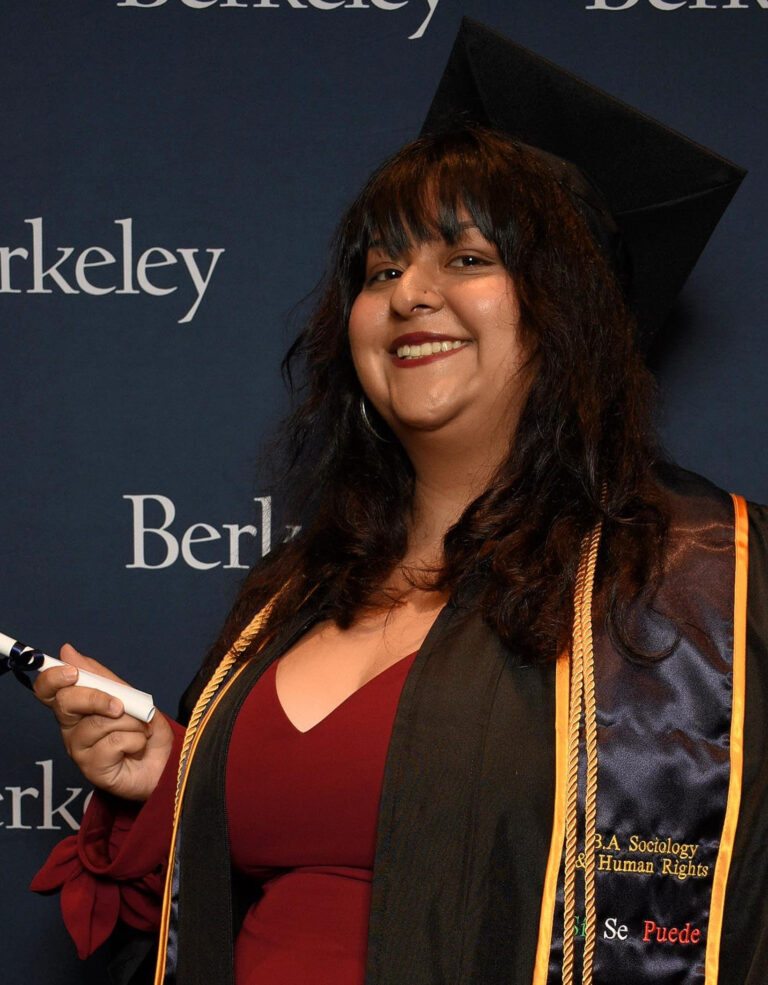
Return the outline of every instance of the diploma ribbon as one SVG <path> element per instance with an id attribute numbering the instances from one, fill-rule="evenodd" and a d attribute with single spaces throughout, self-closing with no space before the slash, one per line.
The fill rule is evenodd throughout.
<path id="1" fill-rule="evenodd" d="M 19 641 L 15 641 L 8 655 L 0 658 L 0 676 L 9 672 L 13 673 L 17 680 L 30 690 L 32 689 L 32 684 L 26 673 L 39 670 L 43 663 L 45 656 L 42 652 Z"/>

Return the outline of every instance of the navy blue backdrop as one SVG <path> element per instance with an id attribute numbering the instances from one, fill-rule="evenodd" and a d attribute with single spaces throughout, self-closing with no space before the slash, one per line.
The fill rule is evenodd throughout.
<path id="1" fill-rule="evenodd" d="M 681 462 L 754 499 L 768 501 L 768 465 L 762 445 L 768 414 L 765 343 L 767 141 L 763 124 L 768 0 L 138 0 L 6 0 L 0 11 L 0 316 L 2 320 L 2 475 L 0 628 L 55 654 L 64 640 L 111 665 L 170 710 L 215 634 L 247 565 L 287 532 L 279 492 L 265 469 L 253 470 L 259 446 L 287 407 L 278 364 L 301 314 L 294 307 L 318 282 L 335 220 L 374 164 L 417 132 L 463 14 L 477 18 L 750 169 L 750 174 L 697 267 L 652 358 L 662 397 L 659 421 L 667 448 Z M 4 981 L 58 984 L 104 980 L 98 960 L 82 970 L 60 922 L 57 902 L 29 895 L 27 884 L 54 844 L 78 825 L 87 792 L 63 752 L 53 723 L 33 699 L 8 678 L 0 688 L 0 924 L 4 929 Z"/>

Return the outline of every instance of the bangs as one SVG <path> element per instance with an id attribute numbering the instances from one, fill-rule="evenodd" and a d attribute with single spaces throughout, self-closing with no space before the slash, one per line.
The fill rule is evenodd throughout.
<path id="1" fill-rule="evenodd" d="M 469 219 L 487 239 L 508 255 L 510 218 L 514 216 L 514 191 L 517 184 L 516 162 L 478 145 L 477 135 L 464 131 L 460 138 L 418 141 L 392 160 L 372 178 L 360 198 L 350 231 L 352 242 L 347 242 L 348 256 L 355 266 L 364 265 L 368 250 L 376 246 L 395 258 L 413 245 L 440 238 L 452 245 L 458 241 Z"/>

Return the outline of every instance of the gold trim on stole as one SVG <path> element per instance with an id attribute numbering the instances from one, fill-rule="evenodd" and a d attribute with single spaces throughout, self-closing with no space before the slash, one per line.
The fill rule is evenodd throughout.
<path id="1" fill-rule="evenodd" d="M 555 777 L 554 810 L 551 840 L 543 890 L 538 940 L 532 985 L 546 985 L 549 969 L 551 943 L 558 881 L 562 860 L 566 812 L 566 792 L 568 736 L 570 654 L 566 653 L 558 659 L 556 667 L 555 748 Z"/>
<path id="2" fill-rule="evenodd" d="M 732 495 L 735 513 L 735 558 L 731 724 L 730 731 L 730 775 L 726 811 L 714 874 L 708 927 L 705 966 L 705 985 L 717 985 L 718 978 L 721 935 L 727 884 L 737 825 L 742 791 L 745 697 L 748 566 L 748 517 L 746 503 L 743 497 Z"/>

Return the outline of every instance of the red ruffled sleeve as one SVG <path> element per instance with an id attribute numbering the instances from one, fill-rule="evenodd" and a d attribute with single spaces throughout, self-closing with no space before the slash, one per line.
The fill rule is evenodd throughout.
<path id="1" fill-rule="evenodd" d="M 31 890 L 41 893 L 61 892 L 60 902 L 65 925 L 76 946 L 80 958 L 86 958 L 110 936 L 119 919 L 140 930 L 151 931 L 158 927 L 173 817 L 173 807 L 177 769 L 185 729 L 171 721 L 174 732 L 174 741 L 168 762 L 154 792 L 144 805 L 122 800 L 95 791 L 85 813 L 79 832 L 58 844 L 31 883 Z"/>

